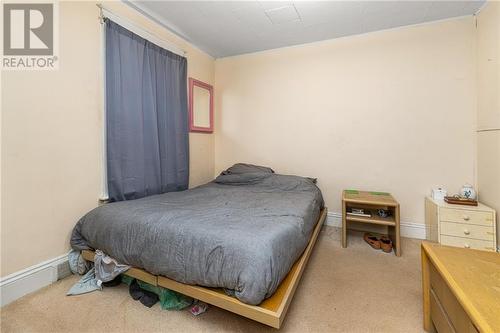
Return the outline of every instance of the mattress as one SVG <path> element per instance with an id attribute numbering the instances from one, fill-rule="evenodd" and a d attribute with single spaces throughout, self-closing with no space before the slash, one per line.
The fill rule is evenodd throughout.
<path id="1" fill-rule="evenodd" d="M 211 287 L 221 287 L 232 291 L 240 301 L 250 304 L 258 304 L 272 295 L 306 247 L 323 205 L 322 193 L 311 178 L 276 174 L 269 170 L 247 168 L 241 173 L 225 172 L 212 182 L 186 191 L 161 194 L 140 199 L 107 204 L 90 211 L 77 222 L 71 237 L 71 246 L 76 250 L 99 249 L 122 263 L 143 269 L 155 275 L 162 275 L 183 283 Z"/>

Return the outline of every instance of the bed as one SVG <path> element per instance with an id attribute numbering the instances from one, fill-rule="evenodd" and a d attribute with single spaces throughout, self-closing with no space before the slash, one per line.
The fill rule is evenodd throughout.
<path id="1" fill-rule="evenodd" d="M 268 168 L 242 164 L 237 164 L 225 171 L 212 182 L 187 191 L 167 193 L 134 200 L 109 204 L 96 208 L 82 217 L 73 230 L 71 244 L 74 249 L 83 250 L 86 258 L 91 259 L 93 249 L 99 249 L 120 261 L 135 268 L 128 273 L 146 281 L 180 292 L 274 327 L 280 326 L 318 234 L 326 215 L 321 193 L 313 179 L 295 176 L 277 174 Z"/>

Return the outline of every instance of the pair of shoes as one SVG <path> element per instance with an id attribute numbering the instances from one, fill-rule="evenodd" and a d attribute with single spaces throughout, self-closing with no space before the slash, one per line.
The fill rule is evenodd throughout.
<path id="1" fill-rule="evenodd" d="M 380 249 L 385 252 L 388 253 L 392 252 L 393 245 L 391 240 L 389 237 L 382 235 L 384 236 L 378 237 L 377 235 L 370 233 L 365 233 L 363 237 L 363 238 L 372 248 L 376 249 Z"/>

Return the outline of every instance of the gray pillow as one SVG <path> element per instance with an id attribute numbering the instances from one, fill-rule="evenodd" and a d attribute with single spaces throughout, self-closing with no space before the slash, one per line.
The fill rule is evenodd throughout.
<path id="1" fill-rule="evenodd" d="M 260 182 L 264 179 L 271 176 L 271 173 L 257 172 L 252 173 L 232 174 L 220 175 L 214 181 L 219 184 L 232 185 L 248 185 L 255 184 Z"/>
<path id="2" fill-rule="evenodd" d="M 221 175 L 237 174 L 252 173 L 274 173 L 274 172 L 271 168 L 267 167 L 243 163 L 238 163 L 236 164 L 222 172 Z"/>

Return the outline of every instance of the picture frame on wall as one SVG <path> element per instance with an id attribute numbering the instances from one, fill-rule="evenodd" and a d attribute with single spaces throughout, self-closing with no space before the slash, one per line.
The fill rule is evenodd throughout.
<path id="1" fill-rule="evenodd" d="M 213 86 L 199 80 L 193 78 L 189 78 L 189 128 L 190 132 L 209 133 L 213 133 L 214 124 L 213 107 Z"/>

